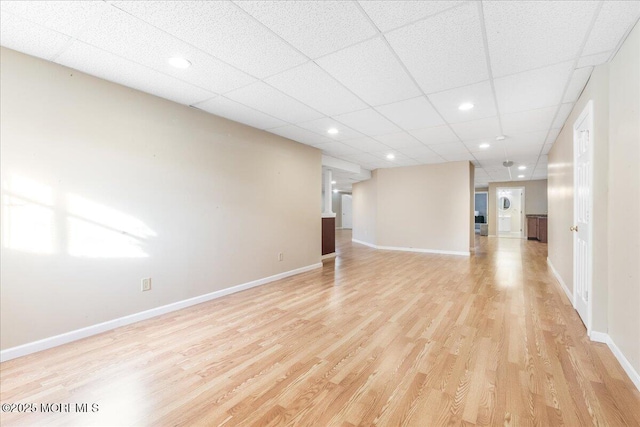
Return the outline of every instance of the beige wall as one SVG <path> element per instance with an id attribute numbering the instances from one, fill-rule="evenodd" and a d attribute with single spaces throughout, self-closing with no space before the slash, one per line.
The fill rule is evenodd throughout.
<path id="1" fill-rule="evenodd" d="M 534 180 L 532 181 L 521 181 L 499 182 L 493 182 L 489 184 L 488 193 L 488 231 L 489 235 L 496 235 L 497 225 L 497 218 L 496 211 L 497 207 L 496 194 L 496 189 L 500 187 L 525 187 L 525 193 L 524 199 L 525 209 L 525 214 L 546 214 L 548 209 L 547 198 L 547 180 Z"/>
<path id="2" fill-rule="evenodd" d="M 640 373 L 640 23 L 635 28 L 610 65 L 610 116 L 609 162 L 610 178 L 608 216 L 609 214 L 609 277 L 609 323 L 608 333 L 638 373 Z"/>
<path id="3" fill-rule="evenodd" d="M 64 67 L 2 48 L 1 55 L 2 228 L 1 345 L 4 349 L 320 262 L 320 223 L 321 154 L 317 149 L 74 71 Z M 140 292 L 140 279 L 152 277 L 153 290 Z M 277 253 L 284 252 L 284 261 L 278 262 Z"/>
<path id="4" fill-rule="evenodd" d="M 607 238 L 608 160 L 609 122 L 609 65 L 604 65 L 595 68 L 588 83 L 565 124 L 549 154 L 549 228 L 548 232 L 549 246 L 549 259 L 573 295 L 573 234 L 569 229 L 573 224 L 573 124 L 582 113 L 589 100 L 593 100 L 594 121 L 593 170 L 593 198 L 594 202 L 592 218 L 593 228 L 592 242 L 593 254 L 593 269 L 592 276 L 594 301 L 592 323 L 593 330 L 603 332 L 607 330 L 607 271 L 608 267 Z"/>
<path id="5" fill-rule="evenodd" d="M 374 245 L 377 244 L 376 226 L 377 220 L 377 178 L 379 170 L 373 170 L 371 179 L 353 184 L 352 188 L 353 202 L 353 218 L 352 239 Z"/>
<path id="6" fill-rule="evenodd" d="M 593 194 L 594 205 L 591 219 L 593 226 L 592 242 L 593 254 L 593 290 L 592 301 L 593 307 L 592 330 L 598 332 L 607 333 L 636 371 L 640 372 L 640 237 L 640 175 L 638 166 L 640 162 L 640 28 L 637 24 L 612 62 L 595 68 L 589 81 L 549 154 L 549 260 L 573 293 L 573 236 L 569 229 L 573 222 L 573 143 L 572 126 L 589 100 L 593 101 L 594 113 Z"/>
<path id="7" fill-rule="evenodd" d="M 360 240 L 380 246 L 469 253 L 470 233 L 469 219 L 471 212 L 472 188 L 470 184 L 470 171 L 469 162 L 452 162 L 442 164 L 392 168 L 376 170 L 371 180 L 355 184 L 353 188 L 354 206 L 354 239 Z M 375 193 L 375 204 L 364 202 L 362 198 L 372 201 Z M 375 232 L 371 233 L 372 222 L 375 222 Z"/>

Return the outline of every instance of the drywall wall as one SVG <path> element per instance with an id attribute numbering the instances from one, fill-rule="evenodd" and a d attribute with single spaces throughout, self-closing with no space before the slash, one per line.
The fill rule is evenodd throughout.
<path id="1" fill-rule="evenodd" d="M 493 182 L 489 184 L 488 193 L 489 200 L 488 205 L 488 231 L 489 235 L 496 235 L 497 231 L 497 217 L 496 213 L 497 209 L 496 189 L 500 187 L 525 187 L 525 215 L 532 214 L 546 214 L 548 209 L 547 198 L 547 180 L 534 180 L 532 181 L 521 181 L 499 182 Z"/>
<path id="2" fill-rule="evenodd" d="M 370 245 L 376 245 L 377 239 L 376 231 L 377 215 L 377 182 L 378 170 L 373 170 L 371 179 L 352 184 L 353 204 L 353 218 L 352 239 L 356 241 L 363 242 Z"/>
<path id="3" fill-rule="evenodd" d="M 609 266 L 608 333 L 635 370 L 640 374 L 640 115 L 640 24 L 636 24 L 635 28 L 610 64 L 609 157 L 609 202 L 608 207 L 609 231 Z"/>
<path id="4" fill-rule="evenodd" d="M 469 161 L 438 164 L 380 169 L 375 171 L 371 179 L 353 185 L 354 221 L 353 238 L 362 241 L 379 246 L 420 250 L 468 253 L 472 231 L 472 210 L 473 189 L 470 185 L 470 172 Z"/>
<path id="5" fill-rule="evenodd" d="M 592 330 L 609 336 L 637 374 L 640 370 L 640 274 L 640 232 L 638 218 L 640 214 L 640 176 L 638 172 L 640 131 L 640 30 L 637 24 L 611 63 L 596 67 L 549 154 L 549 260 L 571 292 L 573 292 L 573 234 L 568 230 L 573 223 L 573 125 L 589 101 L 593 101 L 594 121 L 593 150 L 593 208 L 591 219 L 593 229 L 591 245 L 593 250 L 592 293 L 591 301 L 593 306 Z"/>
<path id="6" fill-rule="evenodd" d="M 594 122 L 593 149 L 593 198 L 594 202 L 592 214 L 593 232 L 592 238 L 593 260 L 593 269 L 592 276 L 594 305 L 592 323 L 593 330 L 603 332 L 607 330 L 607 262 L 608 258 L 607 247 L 607 220 L 608 178 L 609 104 L 609 66 L 605 64 L 594 69 L 590 79 L 574 107 L 549 154 L 549 187 L 548 258 L 573 295 L 573 233 L 569 229 L 573 224 L 573 205 L 574 201 L 573 190 L 573 125 L 586 106 L 589 100 L 593 100 Z"/>
<path id="7" fill-rule="evenodd" d="M 320 211 L 321 151 L 293 141 L 71 70 L 64 67 L 2 48 L 1 55 L 2 227 L 1 348 L 4 349 L 310 265 L 320 263 L 321 231 Z M 152 277 L 152 291 L 140 292 L 143 277 Z M 277 253 L 284 253 L 284 261 L 278 261 Z"/>

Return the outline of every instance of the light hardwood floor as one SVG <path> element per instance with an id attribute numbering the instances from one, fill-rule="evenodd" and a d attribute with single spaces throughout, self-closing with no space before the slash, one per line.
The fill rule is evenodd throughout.
<path id="1" fill-rule="evenodd" d="M 589 342 L 582 323 L 546 266 L 546 245 L 531 241 L 477 237 L 476 254 L 468 257 L 378 251 L 350 242 L 350 231 L 338 232 L 338 259 L 323 268 L 26 357 L 3 363 L 0 367 L 1 403 L 37 403 L 39 412 L 29 414 L 1 413 L 2 425 L 249 425 L 378 426 L 495 425 L 640 426 L 640 395 L 606 345 Z M 41 414 L 40 403 L 72 403 L 71 413 Z M 75 403 L 99 404 L 98 413 L 75 413 Z"/>

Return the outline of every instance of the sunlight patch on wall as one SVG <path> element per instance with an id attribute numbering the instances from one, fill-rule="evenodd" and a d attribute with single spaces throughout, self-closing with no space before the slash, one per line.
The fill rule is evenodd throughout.
<path id="1" fill-rule="evenodd" d="M 156 236 L 156 233 L 135 217 L 75 194 L 70 194 L 57 198 L 51 187 L 19 175 L 10 175 L 2 182 L 2 247 L 18 251 L 46 255 L 62 252 L 75 257 L 100 258 L 140 258 L 149 256 L 144 249 L 146 239 Z"/>
<path id="2" fill-rule="evenodd" d="M 55 217 L 53 207 L 53 193 L 52 188 L 21 176 L 14 175 L 3 182 L 2 206 L 2 241 L 4 247 L 30 253 L 43 254 L 52 254 L 54 250 L 54 227 Z"/>
<path id="3" fill-rule="evenodd" d="M 143 239 L 157 235 L 142 222 L 134 217 L 74 194 L 66 196 L 69 216 L 67 222 L 69 241 L 68 251 L 70 255 L 80 257 L 105 258 L 115 258 L 121 257 L 130 258 L 145 257 L 149 255 L 142 249 Z"/>

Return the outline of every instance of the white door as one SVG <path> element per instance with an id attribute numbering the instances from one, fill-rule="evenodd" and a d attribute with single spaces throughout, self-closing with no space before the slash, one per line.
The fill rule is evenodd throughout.
<path id="1" fill-rule="evenodd" d="M 352 229 L 352 196 L 344 194 L 343 193 L 341 203 L 342 225 L 342 229 Z"/>
<path id="2" fill-rule="evenodd" d="M 574 124 L 574 224 L 569 228 L 574 234 L 574 305 L 587 328 L 589 334 L 591 330 L 591 281 L 592 261 L 591 240 L 592 182 L 592 169 L 593 119 L 593 108 L 592 101 L 590 101 Z"/>

